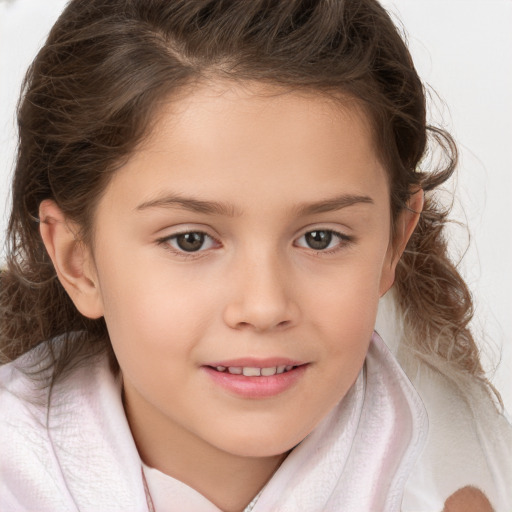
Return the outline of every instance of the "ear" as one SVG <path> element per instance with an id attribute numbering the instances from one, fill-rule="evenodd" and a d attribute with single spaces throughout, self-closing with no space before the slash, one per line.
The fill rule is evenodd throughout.
<path id="1" fill-rule="evenodd" d="M 89 250 L 82 241 L 78 239 L 77 235 L 79 231 L 78 227 L 67 219 L 53 200 L 44 200 L 40 205 L 39 211 L 40 225 L 40 232 L 43 242 L 52 261 L 60 282 L 81 314 L 94 319 L 103 316 L 103 307 L 94 263 Z"/>
<path id="2" fill-rule="evenodd" d="M 424 191 L 420 189 L 411 194 L 406 206 L 399 214 L 394 229 L 394 238 L 389 244 L 380 284 L 380 295 L 382 296 L 390 289 L 394 282 L 396 267 L 419 220 L 424 203 Z"/>

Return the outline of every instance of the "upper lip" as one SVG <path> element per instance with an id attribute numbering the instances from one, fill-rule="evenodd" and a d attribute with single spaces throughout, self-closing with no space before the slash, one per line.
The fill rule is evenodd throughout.
<path id="1" fill-rule="evenodd" d="M 205 366 L 218 367 L 218 366 L 229 367 L 240 367 L 263 368 L 270 368 L 280 366 L 299 366 L 305 364 L 305 362 L 284 357 L 280 357 L 262 358 L 264 359 L 249 357 L 240 358 L 227 360 L 221 360 L 207 363 Z"/>

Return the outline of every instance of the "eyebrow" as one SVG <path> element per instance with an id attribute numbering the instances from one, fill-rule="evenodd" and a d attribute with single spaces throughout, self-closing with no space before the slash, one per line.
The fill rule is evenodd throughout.
<path id="1" fill-rule="evenodd" d="M 225 203 L 213 201 L 207 201 L 189 197 L 185 197 L 175 194 L 165 196 L 144 202 L 136 207 L 136 211 L 141 211 L 154 208 L 181 208 L 189 211 L 206 214 L 215 215 L 227 216 L 231 217 L 240 215 L 240 211 L 233 205 Z M 358 204 L 374 204 L 373 199 L 369 196 L 349 194 L 342 194 L 342 195 L 327 199 L 299 205 L 295 208 L 298 216 L 302 216 L 311 215 L 334 211 Z"/>
<path id="2" fill-rule="evenodd" d="M 374 204 L 373 199 L 369 196 L 349 194 L 343 194 L 335 197 L 299 206 L 297 210 L 298 215 L 310 215 L 328 212 L 335 211 L 351 206 L 359 204 Z"/>
<path id="3" fill-rule="evenodd" d="M 172 194 L 167 196 L 147 201 L 137 206 L 136 210 L 140 211 L 153 208 L 172 208 L 179 207 L 193 212 L 209 214 L 213 214 L 233 217 L 238 213 L 234 206 L 221 202 L 200 200 L 195 198 L 185 197 L 176 194 Z"/>

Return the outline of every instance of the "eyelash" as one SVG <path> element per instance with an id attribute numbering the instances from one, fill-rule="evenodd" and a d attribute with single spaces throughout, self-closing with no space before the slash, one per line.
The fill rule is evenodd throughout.
<path id="1" fill-rule="evenodd" d="M 338 243 L 333 247 L 329 249 L 328 248 L 315 250 L 315 249 L 311 247 L 307 247 L 299 246 L 313 251 L 317 256 L 334 254 L 341 250 L 345 248 L 349 245 L 354 242 L 354 237 L 339 232 L 331 229 L 325 229 L 320 228 L 316 229 L 312 229 L 306 232 L 300 237 L 296 240 L 299 240 L 309 234 L 317 232 L 327 233 L 329 236 L 334 237 L 338 239 Z"/>
<path id="2" fill-rule="evenodd" d="M 176 248 L 171 245 L 171 241 L 176 240 L 178 237 L 191 234 L 200 235 L 211 240 L 214 244 L 221 245 L 221 242 L 214 237 L 203 231 L 197 230 L 189 230 L 181 232 L 155 240 L 157 244 L 162 246 L 167 250 L 180 257 L 187 259 L 201 257 L 209 250 L 202 247 L 195 251 L 187 251 L 182 249 Z M 302 238 L 309 234 L 320 232 L 327 234 L 338 239 L 338 243 L 333 248 L 319 249 L 317 250 L 311 247 L 297 246 L 313 251 L 315 255 L 329 255 L 337 252 L 354 242 L 354 237 L 341 233 L 331 229 L 320 229 L 312 229 L 306 232 L 294 241 L 294 245 Z"/>
<path id="3" fill-rule="evenodd" d="M 172 246 L 170 241 L 176 240 L 178 237 L 190 234 L 194 234 L 201 235 L 210 240 L 217 245 L 221 245 L 221 242 L 214 237 L 203 231 L 199 230 L 188 230 L 179 232 L 172 235 L 161 238 L 156 241 L 157 244 L 163 246 L 167 250 L 176 255 L 185 259 L 197 258 L 203 256 L 207 250 L 201 248 L 196 251 L 186 251 Z"/>

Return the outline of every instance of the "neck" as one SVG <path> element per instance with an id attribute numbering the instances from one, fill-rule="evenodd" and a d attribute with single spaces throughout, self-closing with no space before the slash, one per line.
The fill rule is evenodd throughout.
<path id="1" fill-rule="evenodd" d="M 130 401 L 125 399 L 125 410 L 132 433 L 140 455 L 145 464 L 162 472 L 186 484 L 200 493 L 224 512 L 240 512 L 247 506 L 272 476 L 286 457 L 288 453 L 267 457 L 247 457 L 229 453 L 215 447 L 174 423 L 155 420 L 149 410 L 147 415 L 133 414 Z"/>

